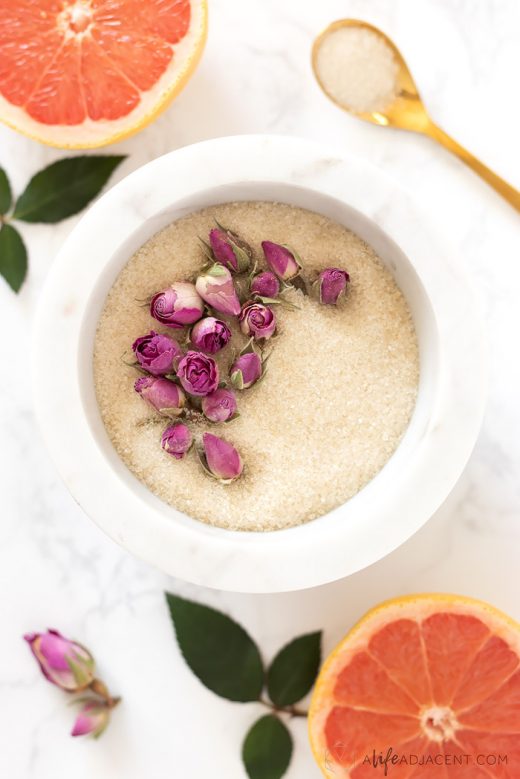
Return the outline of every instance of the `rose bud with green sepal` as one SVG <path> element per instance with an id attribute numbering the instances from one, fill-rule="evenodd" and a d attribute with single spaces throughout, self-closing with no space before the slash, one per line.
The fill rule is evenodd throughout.
<path id="1" fill-rule="evenodd" d="M 34 656 L 39 663 L 41 671 L 48 680 L 67 692 L 77 692 L 87 689 L 94 679 L 95 664 L 92 656 L 85 647 L 64 637 L 56 630 L 49 629 L 44 633 L 27 634 L 23 638 L 28 642 Z"/>
<path id="2" fill-rule="evenodd" d="M 210 433 L 204 433 L 203 438 L 203 451 L 201 459 L 201 463 L 206 471 L 220 482 L 224 484 L 229 484 L 238 478 L 242 474 L 243 468 L 243 462 L 237 450 L 229 443 L 221 438 Z"/>
<path id="3" fill-rule="evenodd" d="M 197 348 L 209 354 L 214 354 L 224 348 L 230 340 L 232 335 L 228 326 L 223 322 L 213 317 L 206 317 L 195 324 L 192 329 L 190 335 L 191 343 Z"/>
<path id="4" fill-rule="evenodd" d="M 197 292 L 204 301 L 214 310 L 221 313 L 232 316 L 237 316 L 240 312 L 240 303 L 233 282 L 232 276 L 228 269 L 219 263 L 215 263 L 198 277 L 195 284 Z"/>
<path id="5" fill-rule="evenodd" d="M 266 261 L 271 270 L 275 273 L 277 277 L 287 282 L 300 274 L 302 268 L 300 257 L 296 251 L 285 245 L 278 244 L 268 241 L 263 241 L 261 245 L 263 250 Z"/>
<path id="6" fill-rule="evenodd" d="M 132 346 L 133 351 L 140 366 L 149 373 L 155 376 L 165 375 L 175 370 L 176 367 L 183 355 L 183 351 L 177 342 L 173 339 L 167 336 L 151 331 L 150 333 L 137 339 Z"/>
<path id="7" fill-rule="evenodd" d="M 177 375 L 182 386 L 186 392 L 192 395 L 202 397 L 214 392 L 218 388 L 219 382 L 219 369 L 214 359 L 200 352 L 192 351 L 188 351 L 179 363 L 177 370 Z"/>
<path id="8" fill-rule="evenodd" d="M 209 241 L 215 260 L 227 268 L 232 272 L 238 273 L 242 273 L 249 269 L 252 256 L 252 251 L 250 246 L 231 230 L 224 228 L 221 224 L 218 227 L 211 230 L 209 234 Z"/>
<path id="9" fill-rule="evenodd" d="M 182 328 L 199 320 L 204 312 L 204 304 L 196 289 L 194 284 L 187 282 L 176 282 L 166 289 L 154 295 L 150 304 L 150 313 L 152 317 L 165 326 L 173 328 Z"/>
<path id="10" fill-rule="evenodd" d="M 181 423 L 177 423 L 169 427 L 163 432 L 161 440 L 161 445 L 164 451 L 171 455 L 176 459 L 182 460 L 191 447 L 193 442 L 192 434 L 187 425 Z"/>
<path id="11" fill-rule="evenodd" d="M 237 414 L 237 402 L 235 394 L 232 390 L 224 388 L 219 388 L 214 392 L 206 396 L 202 400 L 202 410 L 206 418 L 210 421 L 215 423 L 231 421 Z"/>
<path id="12" fill-rule="evenodd" d="M 134 389 L 145 401 L 162 415 L 168 417 L 178 417 L 182 412 L 186 402 L 186 398 L 184 392 L 178 385 L 167 379 L 153 376 L 144 376 L 137 379 L 134 384 Z"/>
<path id="13" fill-rule="evenodd" d="M 240 327 L 241 331 L 247 336 L 252 336 L 255 340 L 264 339 L 269 339 L 274 333 L 276 329 L 276 319 L 273 311 L 267 306 L 261 303 L 253 301 L 248 301 L 243 307 L 239 317 Z"/>
<path id="14" fill-rule="evenodd" d="M 90 735 L 95 738 L 99 737 L 107 727 L 110 717 L 111 706 L 107 702 L 98 700 L 94 698 L 88 698 L 81 701 L 81 708 L 77 716 L 70 734 L 74 737 L 86 735 Z"/>
<path id="15" fill-rule="evenodd" d="M 250 291 L 252 295 L 258 295 L 262 297 L 275 298 L 277 297 L 280 291 L 280 283 L 276 275 L 270 271 L 265 271 L 255 276 L 251 282 Z"/>
<path id="16" fill-rule="evenodd" d="M 336 305 L 340 299 L 345 294 L 350 278 L 349 274 L 344 270 L 337 268 L 328 268 L 321 271 L 315 284 L 315 287 L 320 303 L 330 305 Z"/>
<path id="17" fill-rule="evenodd" d="M 251 351 L 240 355 L 233 363 L 230 369 L 230 380 L 232 384 L 236 389 L 241 390 L 248 389 L 262 377 L 263 371 L 263 366 L 261 357 L 255 351 Z"/>

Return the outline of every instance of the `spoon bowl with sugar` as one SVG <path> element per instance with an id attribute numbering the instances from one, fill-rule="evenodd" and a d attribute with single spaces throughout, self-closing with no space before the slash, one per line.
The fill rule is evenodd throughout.
<path id="1" fill-rule="evenodd" d="M 458 157 L 508 201 L 516 210 L 520 211 L 520 192 L 491 170 L 432 121 L 424 105 L 407 64 L 392 40 L 376 27 L 360 20 L 344 19 L 333 22 L 315 39 L 312 51 L 312 67 L 319 85 L 325 94 L 339 107 L 362 119 L 381 126 L 389 126 L 421 133 L 434 139 Z"/>

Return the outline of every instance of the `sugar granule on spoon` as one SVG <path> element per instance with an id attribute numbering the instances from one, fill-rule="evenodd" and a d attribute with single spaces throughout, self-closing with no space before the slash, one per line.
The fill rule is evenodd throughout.
<path id="1" fill-rule="evenodd" d="M 350 110 L 357 112 L 383 111 L 395 98 L 398 92 L 398 66 L 392 50 L 386 43 L 382 37 L 368 29 L 344 26 L 332 31 L 325 36 L 318 49 L 316 63 L 317 73 L 326 91 L 340 104 Z"/>

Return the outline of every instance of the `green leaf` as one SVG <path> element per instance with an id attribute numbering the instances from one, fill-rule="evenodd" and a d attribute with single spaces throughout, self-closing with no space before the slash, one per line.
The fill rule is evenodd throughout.
<path id="1" fill-rule="evenodd" d="M 321 656 L 321 632 L 315 632 L 295 639 L 280 650 L 274 659 L 268 671 L 267 680 L 267 686 L 270 699 L 276 706 L 283 707 L 290 706 L 301 700 L 311 689 L 316 679 L 320 664 Z"/>
<path id="2" fill-rule="evenodd" d="M 266 715 L 257 721 L 249 731 L 244 741 L 242 752 L 242 757 L 248 776 L 252 779 L 280 779 L 286 772 L 291 759 L 293 748 L 291 735 L 279 718 L 273 715 Z"/>
<path id="3" fill-rule="evenodd" d="M 203 684 L 218 695 L 232 701 L 243 702 L 255 701 L 259 699 L 264 683 L 264 673 L 261 658 L 257 646 L 243 628 L 223 613 L 203 605 L 166 593 L 166 597 L 172 620 L 174 624 L 180 649 L 189 667 Z"/>
<path id="4" fill-rule="evenodd" d="M 30 181 L 25 190 L 16 202 L 13 218 L 29 222 L 56 223 L 81 211 L 101 190 L 114 170 L 125 158 L 125 156 L 80 156 L 59 160 L 36 174 Z"/>
<path id="5" fill-rule="evenodd" d="M 4 170 L 0 167 L 0 214 L 2 215 L 6 214 L 9 210 L 11 206 L 12 201 L 12 197 L 10 185 L 8 178 Z"/>
<path id="6" fill-rule="evenodd" d="M 0 273 L 15 292 L 18 292 L 21 287 L 26 276 L 28 263 L 27 256 L 27 252 L 22 238 L 16 229 L 12 226 L 8 224 L 3 224 L 0 229 Z"/>

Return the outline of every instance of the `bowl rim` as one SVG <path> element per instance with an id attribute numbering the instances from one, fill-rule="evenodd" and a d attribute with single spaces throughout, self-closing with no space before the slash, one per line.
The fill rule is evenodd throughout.
<path id="1" fill-rule="evenodd" d="M 449 257 L 436 232 L 408 194 L 376 168 L 355 157 L 334 153 L 314 142 L 286 136 L 248 135 L 214 139 L 175 150 L 137 169 L 102 196 L 80 219 L 58 254 L 41 295 L 35 322 L 33 381 L 36 416 L 49 452 L 72 495 L 98 526 L 123 547 L 168 574 L 208 587 L 245 592 L 274 592 L 296 590 L 324 584 L 361 570 L 400 546 L 432 516 L 453 489 L 474 447 L 484 413 L 487 385 L 487 362 L 480 321 L 467 280 Z M 400 478 L 386 466 L 358 495 L 325 516 L 294 528 L 258 533 L 217 528 L 186 517 L 165 504 L 134 477 L 112 449 L 103 451 L 86 409 L 92 404 L 93 381 L 91 360 L 82 359 L 85 331 L 97 318 L 85 316 L 96 305 L 99 309 L 110 286 L 103 276 L 138 228 L 153 234 L 161 228 L 169 207 L 201 192 L 258 184 L 302 189 L 338 201 L 374 225 L 398 245 L 417 274 L 435 314 L 437 345 L 441 354 L 430 418 L 412 455 L 406 462 L 407 476 Z M 390 462 L 406 450 L 407 433 Z"/>

